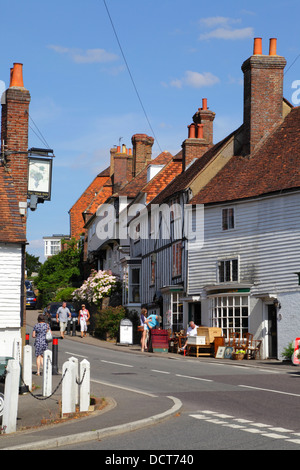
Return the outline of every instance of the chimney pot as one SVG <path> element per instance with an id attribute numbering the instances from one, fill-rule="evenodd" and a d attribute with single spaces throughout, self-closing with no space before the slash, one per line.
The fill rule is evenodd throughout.
<path id="1" fill-rule="evenodd" d="M 203 98 L 202 101 L 202 110 L 207 110 L 207 98 Z"/>
<path id="2" fill-rule="evenodd" d="M 121 147 L 119 146 L 117 146 L 117 153 L 120 153 L 121 151 Z"/>
<path id="3" fill-rule="evenodd" d="M 188 126 L 189 131 L 188 134 L 188 138 L 195 138 L 196 134 L 196 127 L 194 123 L 193 123 Z"/>
<path id="4" fill-rule="evenodd" d="M 277 55 L 276 49 L 277 47 L 277 39 L 275 38 L 270 38 L 269 47 L 269 55 Z"/>
<path id="5" fill-rule="evenodd" d="M 262 53 L 262 38 L 254 38 L 254 43 L 253 54 L 256 55 L 261 55 Z"/>
<path id="6" fill-rule="evenodd" d="M 197 137 L 198 139 L 202 139 L 204 138 L 203 127 L 204 127 L 203 124 L 197 124 Z"/>
<path id="7" fill-rule="evenodd" d="M 11 71 L 11 80 L 10 87 L 20 87 L 24 88 L 23 79 L 23 75 L 22 70 L 23 64 L 19 63 L 15 63 L 12 65 L 14 65 L 13 69 Z"/>

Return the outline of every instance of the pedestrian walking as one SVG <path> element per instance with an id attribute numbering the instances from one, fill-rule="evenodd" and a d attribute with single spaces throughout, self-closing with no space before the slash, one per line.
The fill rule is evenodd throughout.
<path id="1" fill-rule="evenodd" d="M 67 325 L 68 318 L 70 321 L 71 319 L 71 313 L 69 309 L 66 305 L 66 304 L 65 300 L 62 304 L 62 306 L 58 308 L 56 315 L 56 319 L 59 324 L 60 328 L 61 339 L 64 339 L 64 335 Z"/>
<path id="2" fill-rule="evenodd" d="M 48 348 L 48 344 L 46 340 L 46 332 L 50 329 L 49 324 L 45 322 L 45 318 L 43 314 L 39 314 L 37 322 L 34 326 L 32 335 L 35 340 L 34 344 L 35 348 L 35 352 L 37 368 L 37 375 L 40 375 L 40 370 L 43 365 L 43 357 L 44 353 Z"/>
<path id="3" fill-rule="evenodd" d="M 83 335 L 86 336 L 87 330 L 87 323 L 90 318 L 90 316 L 89 312 L 86 308 L 84 304 L 81 307 L 83 308 L 79 311 L 78 322 L 80 324 L 81 338 L 83 338 Z"/>
<path id="4" fill-rule="evenodd" d="M 141 311 L 140 322 L 140 326 L 142 327 L 141 340 L 141 351 L 144 352 L 144 351 L 147 347 L 147 324 L 145 323 L 147 316 L 147 309 L 143 308 Z"/>

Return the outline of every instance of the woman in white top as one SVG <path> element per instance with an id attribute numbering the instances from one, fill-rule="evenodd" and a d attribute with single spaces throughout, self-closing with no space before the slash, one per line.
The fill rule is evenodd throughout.
<path id="1" fill-rule="evenodd" d="M 86 336 L 87 328 L 87 321 L 89 320 L 90 316 L 89 311 L 86 309 L 84 304 L 83 303 L 82 308 L 79 312 L 78 321 L 80 324 L 81 338 L 83 338 L 83 333 L 85 337 Z"/>

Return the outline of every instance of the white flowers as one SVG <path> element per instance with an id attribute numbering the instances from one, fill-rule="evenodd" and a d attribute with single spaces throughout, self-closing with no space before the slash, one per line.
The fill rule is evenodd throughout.
<path id="1" fill-rule="evenodd" d="M 88 303 L 98 304 L 101 299 L 110 295 L 113 287 L 116 286 L 117 278 L 110 273 L 106 271 L 100 271 L 92 270 L 90 277 L 83 283 L 81 287 L 75 290 L 72 295 L 74 300 L 85 301 L 90 302 Z"/>

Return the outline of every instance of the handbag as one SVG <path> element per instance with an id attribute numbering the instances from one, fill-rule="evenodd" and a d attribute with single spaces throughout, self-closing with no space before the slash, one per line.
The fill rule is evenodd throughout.
<path id="1" fill-rule="evenodd" d="M 137 331 L 143 331 L 144 330 L 144 326 L 143 325 L 139 325 L 137 329 L 139 330 Z"/>
<path id="2" fill-rule="evenodd" d="M 48 343 L 52 341 L 53 337 L 52 339 L 52 333 L 50 329 L 48 331 L 47 329 L 46 336 L 46 342 L 48 342 Z"/>

